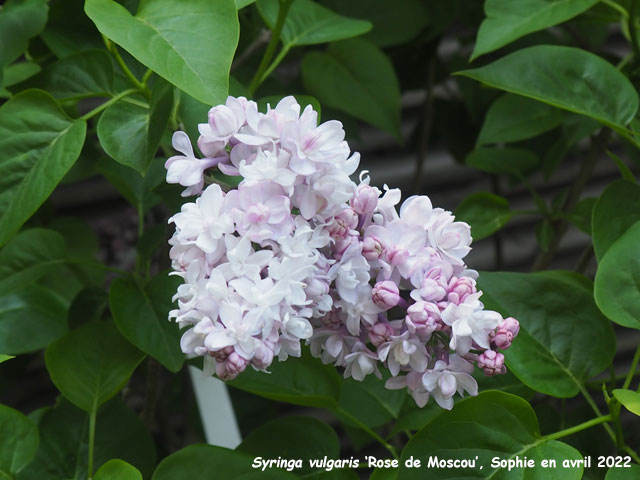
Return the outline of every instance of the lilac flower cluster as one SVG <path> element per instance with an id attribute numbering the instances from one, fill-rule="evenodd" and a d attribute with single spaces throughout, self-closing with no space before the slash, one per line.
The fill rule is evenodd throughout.
<path id="1" fill-rule="evenodd" d="M 196 158 L 186 133 L 175 132 L 173 146 L 183 154 L 166 160 L 167 181 L 185 186 L 184 196 L 199 196 L 170 219 L 176 228 L 170 253 L 174 273 L 185 278 L 174 298 L 179 306 L 169 315 L 186 329 L 180 342 L 183 352 L 205 357 L 205 371 L 231 380 L 248 367 L 266 371 L 276 355 L 281 360 L 301 354 L 301 341 L 308 343 L 313 355 L 344 369 L 344 376 L 360 380 L 370 373 L 380 377 L 380 364 L 392 374 L 385 384 L 389 389 L 407 388 L 420 407 L 426 404 L 430 395 L 444 408 L 451 408 L 455 392 L 477 394 L 477 385 L 471 374 L 476 363 L 488 376 L 505 372 L 503 350 L 509 347 L 519 328 L 518 321 L 484 309 L 476 285 L 477 272 L 467 269 L 463 259 L 470 250 L 470 227 L 443 209 L 433 207 L 427 196 L 410 197 L 396 210 L 402 192 L 385 186 L 384 195 L 362 172 L 359 185 L 350 180 L 359 163 L 359 153 L 351 154 L 340 122 L 330 121 L 317 125 L 317 113 L 308 105 L 303 112 L 294 97 L 287 97 L 265 113 L 259 112 L 256 102 L 230 96 L 225 104 L 210 109 L 208 123 L 199 125 L 198 147 L 206 158 Z M 205 187 L 207 170 L 214 166 L 227 175 L 242 177 L 239 186 L 226 194 L 215 182 Z"/>

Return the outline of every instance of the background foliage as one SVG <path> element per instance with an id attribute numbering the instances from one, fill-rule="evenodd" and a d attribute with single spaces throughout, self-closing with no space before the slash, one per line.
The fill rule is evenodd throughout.
<path id="1" fill-rule="evenodd" d="M 640 191 L 635 174 L 640 164 L 637 83 L 640 75 L 639 2 L 632 0 L 456 0 L 446 2 L 365 0 L 185 0 L 178 3 L 167 0 L 9 0 L 0 7 L 0 384 L 0 478 L 188 479 L 210 471 L 227 478 L 251 478 L 253 457 L 323 458 L 410 458 L 479 458 L 477 468 L 430 470 L 432 478 L 553 478 L 638 478 L 640 394 L 635 376 L 640 347 L 628 366 L 621 364 L 615 341 L 640 329 Z M 505 357 L 510 371 L 504 378 L 478 379 L 486 393 L 461 401 L 450 413 L 430 405 L 419 410 L 403 391 L 387 391 L 379 380 L 343 381 L 339 372 L 305 353 L 302 358 L 273 364 L 271 375 L 248 371 L 230 383 L 245 441 L 235 450 L 197 444 L 203 440 L 180 349 L 178 326 L 166 321 L 177 282 L 167 276 L 166 220 L 181 204 L 179 190 L 164 184 L 164 160 L 172 155 L 171 132 L 182 128 L 195 138 L 210 106 L 223 103 L 228 94 L 253 97 L 263 108 L 290 93 L 321 111 L 323 119 L 340 119 L 357 144 L 361 125 L 367 124 L 416 158 L 414 191 L 421 194 L 426 152 L 435 145 L 448 150 L 459 163 L 490 175 L 494 190 L 470 194 L 458 207 L 455 215 L 471 224 L 475 241 L 491 236 L 499 253 L 505 225 L 527 216 L 536 223 L 539 254 L 529 273 L 485 272 L 479 276 L 486 306 L 521 320 L 521 333 Z M 54 200 L 65 187 L 98 178 L 112 185 L 131 206 L 118 221 L 131 223 L 136 235 L 107 248 L 86 221 L 68 216 Z M 515 469 L 489 468 L 491 457 L 511 458 L 517 455 L 535 459 L 621 456 L 632 468 Z M 425 470 L 395 469 L 269 471 L 266 478 L 423 478 Z M 548 269 L 567 230 L 578 228 L 592 238 L 574 272 Z M 543 179 L 552 182 L 566 160 L 578 151 L 581 156 L 574 180 L 549 203 L 533 185 Z M 598 197 L 582 197 L 597 160 L 607 154 L 620 173 Z M 420 121 L 409 130 L 402 121 L 402 101 L 416 91 L 423 92 Z M 534 209 L 513 209 L 498 187 L 506 182 L 529 191 Z M 281 416 L 293 404 L 301 417 Z"/>

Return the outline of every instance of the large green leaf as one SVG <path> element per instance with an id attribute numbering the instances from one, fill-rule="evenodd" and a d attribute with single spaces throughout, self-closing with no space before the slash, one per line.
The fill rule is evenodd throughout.
<path id="1" fill-rule="evenodd" d="M 173 88 L 166 82 L 159 78 L 153 87 L 150 107 L 130 103 L 123 99 L 110 106 L 102 115 L 98 123 L 97 132 L 101 146 L 110 157 L 122 164 L 134 168 L 144 176 L 158 149 L 159 144 L 168 122 L 173 102 Z"/>
<path id="2" fill-rule="evenodd" d="M 51 193 L 79 156 L 85 138 L 86 124 L 83 120 L 70 120 L 50 95 L 39 90 L 28 90 L 17 95 L 0 107 L 0 213 L 0 245 L 4 244 L 37 209 Z"/>
<path id="3" fill-rule="evenodd" d="M 535 153 L 521 148 L 496 148 L 482 147 L 474 150 L 468 155 L 465 161 L 468 165 L 486 172 L 496 174 L 506 174 L 516 178 L 521 179 L 537 167 L 539 160 Z"/>
<path id="4" fill-rule="evenodd" d="M 488 110 L 477 141 L 477 145 L 505 142 L 514 142 L 534 137 L 561 124 L 563 117 L 562 111 L 548 105 L 522 96 L 511 94 L 505 94 L 496 100 Z"/>
<path id="5" fill-rule="evenodd" d="M 522 382 L 536 391 L 562 398 L 575 396 L 579 391 L 581 384 L 588 378 L 599 373 L 609 365 L 615 352 L 615 337 L 610 323 L 598 310 L 593 300 L 590 281 L 584 277 L 570 272 L 557 271 L 531 274 L 482 272 L 478 281 L 479 287 L 484 293 L 482 300 L 488 308 L 499 311 L 505 316 L 514 316 L 520 323 L 520 331 L 512 346 L 505 353 L 507 365 Z"/>
<path id="6" fill-rule="evenodd" d="M 601 57 L 577 48 L 562 46 L 538 45 L 514 52 L 488 65 L 475 69 L 458 72 L 460 74 L 474 79 L 493 87 L 524 96 L 567 110 L 593 118 L 609 126 L 624 127 L 635 117 L 639 101 L 635 88 L 621 72 Z"/>
<path id="7" fill-rule="evenodd" d="M 46 0 L 9 0 L 0 9 L 0 88 L 3 83 L 2 74 L 4 67 L 20 56 L 26 48 L 28 40 L 39 33 L 44 27 L 47 21 L 48 6 Z"/>
<path id="8" fill-rule="evenodd" d="M 495 50 L 525 35 L 566 21 L 585 11 L 598 2 L 598 0 L 522 0 L 516 2 L 509 0 L 486 0 L 484 6 L 487 18 L 482 22 L 478 31 L 475 47 L 471 59 Z"/>
<path id="9" fill-rule="evenodd" d="M 67 261 L 67 256 L 64 239 L 59 233 L 49 229 L 33 228 L 22 232 L 15 236 L 0 252 L 0 295 L 5 295 L 29 285 L 43 276 L 63 265 Z"/>
<path id="10" fill-rule="evenodd" d="M 640 186 L 635 183 L 625 180 L 619 180 L 608 185 L 594 206 L 592 220 L 592 230 L 594 250 L 597 260 L 601 261 L 610 247 L 632 226 L 640 220 Z"/>
<path id="11" fill-rule="evenodd" d="M 611 320 L 621 325 L 632 328 L 640 329 L 640 257 L 637 253 L 637 248 L 640 243 L 640 220 L 627 229 L 606 252 L 605 256 L 600 260 L 595 280 L 595 301 L 602 312 Z"/>
<path id="12" fill-rule="evenodd" d="M 67 305 L 65 301 L 49 289 L 36 285 L 30 285 L 16 292 L 0 297 L 0 351 L 12 354 L 19 354 L 38 350 L 45 347 L 52 341 L 64 335 L 67 331 Z"/>
<path id="13" fill-rule="evenodd" d="M 249 454 L 257 457 L 272 458 L 303 459 L 303 468 L 295 471 L 303 474 L 312 472 L 321 469 L 317 466 L 311 467 L 308 460 L 321 460 L 326 456 L 330 458 L 339 458 L 340 450 L 339 440 L 334 430 L 324 422 L 310 417 L 291 416 L 283 418 L 279 418 L 265 423 L 251 432 L 235 450 Z"/>
<path id="14" fill-rule="evenodd" d="M 180 333 L 177 323 L 168 320 L 168 314 L 172 307 L 171 299 L 181 281 L 180 277 L 168 276 L 165 272 L 154 277 L 148 286 L 143 289 L 132 280 L 121 278 L 112 281 L 109 297 L 110 308 L 116 324 L 123 335 L 134 345 L 146 353 L 154 357 L 167 368 L 174 372 L 179 371 L 184 361 L 184 355 L 179 348 Z"/>
<path id="15" fill-rule="evenodd" d="M 45 90 L 56 98 L 76 98 L 96 96 L 110 96 L 113 88 L 113 67 L 109 56 L 105 50 L 90 50 L 73 55 L 46 66 L 41 73 L 27 81 L 24 86 L 38 88 Z"/>
<path id="16" fill-rule="evenodd" d="M 311 356 L 307 349 L 303 349 L 302 357 L 283 362 L 275 360 L 269 368 L 269 374 L 251 369 L 246 370 L 234 380 L 226 383 L 232 386 L 269 399 L 300 405 L 331 408 L 337 406 L 342 381 L 334 367 L 322 364 L 320 360 Z"/>
<path id="17" fill-rule="evenodd" d="M 282 30 L 281 38 L 286 48 L 298 45 L 307 45 L 332 42 L 361 35 L 371 30 L 372 24 L 367 21 L 344 17 L 311 0 L 295 0 L 291 6 Z M 260 13 L 269 27 L 273 28 L 277 20 L 279 9 L 279 0 L 258 0 L 257 6 Z"/>
<path id="18" fill-rule="evenodd" d="M 40 444 L 34 459 L 18 476 L 17 480 L 63 479 L 86 480 L 87 471 L 89 416 L 60 396 L 55 407 L 46 409 L 39 421 Z M 98 413 L 96 421 L 94 460 L 94 469 L 111 459 L 116 458 L 126 461 L 141 471 L 145 478 L 149 478 L 154 467 L 156 454 L 153 438 L 136 413 L 127 407 L 121 399 L 116 397 L 105 404 Z"/>
<path id="19" fill-rule="evenodd" d="M 640 416 L 640 392 L 635 392 L 631 390 L 625 389 L 617 389 L 613 391 L 613 394 L 618 401 L 628 410 L 633 413 Z"/>
<path id="20" fill-rule="evenodd" d="M 471 227 L 471 233 L 474 240 L 479 240 L 488 236 L 499 230 L 509 221 L 513 214 L 510 210 L 508 201 L 504 198 L 496 195 L 484 192 L 480 192 L 469 195 L 462 201 L 455 211 L 456 220 L 468 223 Z"/>
<path id="21" fill-rule="evenodd" d="M 158 466 L 153 475 L 152 480 L 210 480 L 213 471 L 218 478 L 233 479 L 254 471 L 251 466 L 252 462 L 252 456 L 224 448 L 208 445 L 191 445 L 165 458 Z"/>
<path id="22" fill-rule="evenodd" d="M 400 139 L 400 90 L 393 66 L 387 56 L 373 44 L 361 39 L 353 39 L 331 44 L 326 52 L 313 51 L 306 54 L 302 61 L 302 75 L 305 86 L 323 105 L 348 113 L 379 128 L 390 132 Z"/>
<path id="23" fill-rule="evenodd" d="M 569 445 L 542 437 L 534 410 L 526 401 L 519 397 L 501 392 L 489 391 L 460 402 L 450 411 L 444 411 L 414 436 L 403 450 L 400 465 L 412 456 L 421 461 L 421 468 L 400 468 L 398 480 L 424 479 L 427 467 L 430 479 L 479 479 L 498 478 L 502 479 L 569 480 L 582 478 L 583 467 L 563 468 L 562 463 L 566 459 L 577 460 L 582 458 L 582 454 Z M 536 468 L 517 467 L 510 469 L 491 466 L 494 458 L 507 461 L 517 456 L 522 460 L 525 456 L 535 462 Z M 430 461 L 462 460 L 464 459 L 476 460 L 471 468 L 428 468 Z M 554 459 L 557 463 L 557 468 L 540 468 L 541 459 Z"/>
<path id="24" fill-rule="evenodd" d="M 118 459 L 114 459 L 107 462 L 94 474 L 93 479 L 96 480 L 142 480 L 143 478 L 139 470 L 124 461 Z"/>
<path id="25" fill-rule="evenodd" d="M 14 474 L 21 470 L 29 462 L 36 452 L 38 445 L 38 431 L 35 424 L 28 418 L 17 410 L 0 404 L 0 477 L 10 479 L 14 478 Z"/>
<path id="26" fill-rule="evenodd" d="M 329 7 L 342 14 L 350 17 L 368 20 L 373 24 L 372 30 L 366 34 L 366 38 L 382 47 L 397 45 L 407 42 L 417 36 L 432 20 L 428 6 L 419 0 L 396 0 L 392 2 L 385 0 L 351 0 L 347 2 L 340 0 L 332 0 L 323 2 Z"/>
<path id="27" fill-rule="evenodd" d="M 170 82 L 202 102 L 212 105 L 222 103 L 227 96 L 229 71 L 238 40 L 239 30 L 235 0 L 192 0 L 180 3 L 178 12 L 173 0 L 142 0 L 135 17 L 124 7 L 112 0 L 86 0 L 85 11 L 102 33 L 126 50 L 139 61 Z"/>
<path id="28" fill-rule="evenodd" d="M 123 388 L 131 375 L 144 356 L 141 352 L 129 344 L 120 334 L 112 322 L 99 321 L 86 324 L 49 345 L 45 355 L 46 366 L 53 382 L 63 395 L 73 403 L 87 412 L 93 411 Z"/>

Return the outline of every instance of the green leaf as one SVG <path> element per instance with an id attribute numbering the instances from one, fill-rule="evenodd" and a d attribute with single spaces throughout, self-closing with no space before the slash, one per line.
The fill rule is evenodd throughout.
<path id="1" fill-rule="evenodd" d="M 349 18 L 338 14 L 321 5 L 310 0 L 296 0 L 291 6 L 287 15 L 281 34 L 281 40 L 286 48 L 302 45 L 308 45 L 332 42 L 358 36 L 370 31 L 373 25 L 367 21 Z M 269 28 L 273 29 L 277 19 L 279 10 L 279 0 L 259 0 L 256 4 L 261 15 L 264 19 Z"/>
<path id="2" fill-rule="evenodd" d="M 15 358 L 15 356 L 10 355 L 0 354 L 0 364 L 13 358 Z"/>
<path id="3" fill-rule="evenodd" d="M 483 479 L 490 478 L 513 479 L 561 479 L 570 480 L 582 478 L 583 467 L 563 468 L 562 463 L 565 459 L 577 460 L 582 458 L 582 454 L 570 446 L 559 441 L 547 440 L 541 436 L 536 416 L 531 406 L 522 398 L 501 392 L 489 391 L 461 401 L 450 411 L 444 411 L 412 438 L 403 450 L 400 465 L 412 456 L 421 461 L 421 468 L 401 468 L 397 480 L 422 479 L 430 459 L 447 460 L 476 459 L 475 468 L 429 468 L 429 478 Z M 532 469 L 514 468 L 509 471 L 505 468 L 491 466 L 494 456 L 504 461 L 516 457 L 533 459 L 537 467 Z M 542 459 L 556 459 L 557 468 L 539 468 Z"/>
<path id="4" fill-rule="evenodd" d="M 125 386 L 134 370 L 144 357 L 142 353 L 129 344 L 120 334 L 111 322 L 92 322 L 70 332 L 65 336 L 49 345 L 45 354 L 46 365 L 53 382 L 63 395 L 73 403 L 87 412 L 91 412 L 114 395 Z"/>
<path id="5" fill-rule="evenodd" d="M 208 122 L 208 112 L 212 106 L 199 101 L 184 92 L 180 91 L 178 111 L 185 132 L 193 139 L 197 139 L 199 136 L 198 124 Z"/>
<path id="6" fill-rule="evenodd" d="M 593 119 L 573 114 L 568 114 L 564 119 L 560 134 L 556 140 L 547 151 L 543 158 L 542 167 L 545 179 L 549 179 L 575 144 L 582 139 L 589 136 L 599 129 L 600 125 Z"/>
<path id="7" fill-rule="evenodd" d="M 640 186 L 626 180 L 619 180 L 608 185 L 593 208 L 592 227 L 593 241 L 596 258 L 600 263 L 610 247 L 632 226 L 640 220 Z"/>
<path id="8" fill-rule="evenodd" d="M 477 146 L 493 143 L 514 142 L 531 138 L 556 127 L 562 123 L 563 117 L 563 112 L 546 104 L 524 97 L 512 94 L 505 94 L 496 100 L 488 110 L 477 141 Z"/>
<path id="9" fill-rule="evenodd" d="M 350 379 L 344 381 L 341 390 L 339 407 L 369 427 L 378 427 L 393 419 L 397 419 L 407 395 L 405 390 L 390 390 L 385 388 L 384 383 L 389 376 L 386 372 L 382 380 L 369 376 L 361 382 Z M 345 423 L 353 424 L 348 418 L 341 418 Z"/>
<path id="10" fill-rule="evenodd" d="M 94 24 L 80 9 L 79 0 L 58 0 L 51 2 L 48 22 L 40 36 L 48 48 L 59 58 L 64 58 L 79 53 L 88 49 L 99 49 L 104 48 L 104 42 Z"/>
<path id="11" fill-rule="evenodd" d="M 37 228 L 33 228 L 24 231 L 15 236 L 0 252 L 0 295 L 5 295 L 29 285 L 50 272 L 58 268 L 66 262 L 67 256 L 64 239 L 60 234 L 52 230 Z"/>
<path id="12" fill-rule="evenodd" d="M 626 409 L 638 416 L 640 416 L 640 392 L 636 392 L 626 389 L 615 389 L 612 393 L 619 402 L 624 405 Z"/>
<path id="13" fill-rule="evenodd" d="M 471 227 L 471 233 L 474 240 L 476 241 L 489 236 L 500 229 L 509 221 L 513 214 L 510 210 L 508 201 L 504 198 L 493 194 L 483 192 L 479 192 L 470 195 L 459 205 L 455 211 L 456 220 L 468 223 Z"/>
<path id="14" fill-rule="evenodd" d="M 4 68 L 23 53 L 27 47 L 28 40 L 41 32 L 47 21 L 48 8 L 46 0 L 9 0 L 4 4 L 0 10 L 0 44 L 2 47 L 0 50 L 0 87 L 3 83 L 2 72 Z"/>
<path id="15" fill-rule="evenodd" d="M 235 450 L 264 458 L 272 458 L 303 459 L 303 469 L 296 469 L 297 473 L 305 474 L 320 469 L 311 467 L 308 461 L 322 459 L 326 456 L 330 458 L 339 458 L 340 450 L 339 440 L 334 430 L 324 422 L 311 417 L 291 416 L 275 419 L 265 423 L 251 432 Z"/>
<path id="16" fill-rule="evenodd" d="M 468 155 L 465 161 L 467 165 L 492 174 L 506 174 L 518 179 L 521 179 L 533 170 L 539 163 L 538 157 L 532 152 L 528 150 L 517 148 L 477 148 Z"/>
<path id="17" fill-rule="evenodd" d="M 385 0 L 351 0 L 347 2 L 340 0 L 333 0 L 324 3 L 328 6 L 343 15 L 350 17 L 368 20 L 373 24 L 372 30 L 364 37 L 382 47 L 398 45 L 408 42 L 414 38 L 433 20 L 428 6 L 419 0 L 396 0 L 392 2 Z"/>
<path id="18" fill-rule="evenodd" d="M 60 396 L 55 407 L 45 409 L 39 421 L 40 444 L 34 460 L 18 475 L 17 480 L 68 479 L 79 480 L 87 480 L 87 470 L 89 416 Z M 120 398 L 115 397 L 99 409 L 96 421 L 94 460 L 94 467 L 98 468 L 110 459 L 118 458 L 127 462 L 141 471 L 145 478 L 149 478 L 154 467 L 156 454 L 153 438 L 136 413 L 129 409 Z"/>
<path id="19" fill-rule="evenodd" d="M 635 183 L 635 177 L 633 173 L 623 160 L 611 151 L 607 150 L 606 152 L 609 157 L 615 162 L 620 172 L 622 179 L 630 181 Z"/>
<path id="20" fill-rule="evenodd" d="M 330 45 L 326 52 L 313 51 L 306 54 L 302 60 L 302 76 L 305 87 L 321 104 L 352 115 L 400 138 L 400 89 L 393 66 L 387 56 L 373 44 L 361 39 L 353 39 Z"/>
<path id="21" fill-rule="evenodd" d="M 21 470 L 33 457 L 38 447 L 38 430 L 35 424 L 27 417 L 15 409 L 0 404 L 0 476 L 4 478 L 14 478 L 14 474 Z"/>
<path id="22" fill-rule="evenodd" d="M 149 284 L 143 289 L 131 279 L 119 278 L 112 282 L 109 297 L 110 308 L 116 324 L 121 332 L 130 342 L 141 350 L 155 358 L 168 369 L 174 372 L 180 371 L 184 360 L 184 355 L 180 349 L 180 333 L 177 323 L 168 319 L 168 314 L 172 307 L 171 299 L 181 281 L 180 277 L 170 276 L 165 272 L 154 277 Z"/>
<path id="23" fill-rule="evenodd" d="M 28 90 L 15 96 L 0 107 L 0 212 L 0 245 L 4 244 L 37 209 L 51 193 L 79 156 L 85 138 L 86 124 L 83 120 L 70 120 L 50 95 L 39 90 Z"/>
<path id="24" fill-rule="evenodd" d="M 480 68 L 458 72 L 458 74 L 469 77 L 493 87 L 530 98 L 595 119 L 608 126 L 624 128 L 635 116 L 638 109 L 638 95 L 629 80 L 617 69 L 599 56 L 576 48 L 563 46 L 538 45 L 514 52 L 490 64 Z M 572 85 L 569 90 L 565 85 Z"/>
<path id="25" fill-rule="evenodd" d="M 70 329 L 74 329 L 84 324 L 101 319 L 104 312 L 108 305 L 108 296 L 103 288 L 93 287 L 89 287 L 80 291 L 74 298 L 69 308 L 67 315 L 68 324 Z"/>
<path id="26" fill-rule="evenodd" d="M 509 0 L 486 0 L 484 6 L 485 12 L 487 17 L 480 26 L 471 60 L 506 45 L 523 36 L 564 22 L 580 14 L 596 4 L 599 0 L 524 0 L 516 3 Z"/>
<path id="27" fill-rule="evenodd" d="M 4 87 L 8 87 L 19 83 L 31 77 L 41 71 L 41 68 L 38 64 L 26 61 L 27 62 L 17 62 L 4 68 Z"/>
<path id="28" fill-rule="evenodd" d="M 608 470 L 604 480 L 632 480 L 637 479 L 640 475 L 640 465 L 634 464 L 630 464 L 629 468 L 625 468 L 613 467 Z"/>
<path id="29" fill-rule="evenodd" d="M 285 362 L 275 361 L 269 368 L 270 374 L 249 369 L 246 370 L 234 380 L 227 382 L 227 384 L 240 389 L 272 400 L 281 401 L 298 405 L 331 408 L 337 406 L 342 380 L 334 367 L 322 364 L 320 360 L 311 356 L 307 349 L 303 349 L 301 358 L 291 359 Z"/>
<path id="30" fill-rule="evenodd" d="M 593 300 L 589 279 L 577 274 L 559 271 L 530 274 L 482 272 L 478 281 L 479 289 L 483 291 L 482 301 L 488 309 L 497 310 L 505 316 L 514 316 L 520 323 L 520 331 L 512 346 L 505 353 L 506 365 L 526 385 L 539 392 L 562 398 L 572 397 L 578 393 L 583 382 L 590 377 L 598 374 L 609 365 L 615 352 L 615 337 L 610 323 L 598 310 Z"/>
<path id="31" fill-rule="evenodd" d="M 257 0 L 235 0 L 236 2 L 237 9 L 239 10 L 255 2 Z"/>
<path id="32" fill-rule="evenodd" d="M 20 354 L 34 351 L 44 348 L 52 341 L 64 335 L 67 331 L 67 303 L 49 289 L 33 284 L 15 292 L 4 296 L 0 296 L 0 351 L 6 352 L 10 354 Z"/>
<path id="33" fill-rule="evenodd" d="M 573 211 L 568 216 L 568 220 L 574 224 L 578 229 L 591 236 L 592 228 L 592 217 L 594 208 L 598 198 L 589 197 L 581 200 Z"/>
<path id="34" fill-rule="evenodd" d="M 546 218 L 536 225 L 536 240 L 537 240 L 541 250 L 548 253 L 552 241 L 554 236 L 554 230 L 553 226 L 551 222 L 548 218 Z"/>
<path id="35" fill-rule="evenodd" d="M 137 171 L 132 168 L 105 158 L 99 161 L 97 167 L 99 172 L 106 177 L 131 205 L 145 212 L 162 201 L 161 197 L 152 190 L 164 182 L 166 172 L 163 159 L 157 158 L 152 161 L 144 177 Z"/>
<path id="36" fill-rule="evenodd" d="M 209 445 L 191 445 L 165 458 L 158 466 L 151 480 L 205 480 L 211 477 L 211 472 L 215 472 L 216 476 L 220 478 L 231 479 L 238 478 L 242 475 L 254 471 L 251 466 L 252 460 L 251 456 L 223 448 Z"/>
<path id="37" fill-rule="evenodd" d="M 93 479 L 96 480 L 142 480 L 143 478 L 139 470 L 124 461 L 118 459 L 114 459 L 107 462 L 94 474 Z"/>
<path id="38" fill-rule="evenodd" d="M 149 108 L 130 103 L 125 99 L 120 100 L 110 106 L 101 116 L 97 128 L 97 132 L 100 143 L 104 150 L 111 158 L 124 165 L 134 168 L 144 176 L 152 160 L 156 155 L 161 138 L 167 126 L 173 102 L 173 88 L 168 84 L 160 79 L 155 83 L 152 93 L 151 103 Z"/>
<path id="39" fill-rule="evenodd" d="M 89 50 L 62 59 L 45 67 L 42 72 L 28 81 L 24 87 L 41 88 L 57 98 L 78 98 L 96 96 L 110 96 L 113 89 L 113 68 L 111 60 L 107 52 L 103 50 Z"/>
<path id="40" fill-rule="evenodd" d="M 157 0 L 141 2 L 136 15 L 132 16 L 126 8 L 111 0 L 86 0 L 85 11 L 101 32 L 122 47 L 140 62 L 176 86 L 202 102 L 211 105 L 223 103 L 227 95 L 229 71 L 240 33 L 235 0 L 192 0 L 180 4 L 179 15 L 175 14 L 175 3 L 171 0 Z"/>
<path id="41" fill-rule="evenodd" d="M 640 329 L 640 258 L 637 254 L 637 247 L 640 241 L 640 220 L 627 229 L 611 246 L 599 263 L 595 279 L 595 300 L 599 308 L 609 319 L 618 324 L 626 327 Z"/>

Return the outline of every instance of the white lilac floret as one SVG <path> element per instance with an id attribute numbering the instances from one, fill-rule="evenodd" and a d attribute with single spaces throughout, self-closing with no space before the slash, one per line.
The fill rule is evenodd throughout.
<path id="1" fill-rule="evenodd" d="M 427 196 L 412 196 L 397 208 L 402 196 L 398 189 L 372 187 L 364 171 L 357 185 L 351 178 L 359 163 L 359 153 L 351 154 L 341 123 L 334 120 L 317 125 L 317 114 L 309 105 L 303 110 L 293 97 L 287 97 L 263 114 L 255 102 L 230 96 L 225 104 L 210 109 L 207 123 L 200 124 L 197 144 L 205 158 L 196 158 L 186 133 L 174 133 L 174 147 L 183 154 L 167 160 L 167 182 L 186 186 L 183 196 L 197 196 L 169 220 L 177 228 L 170 242 L 173 273 L 185 279 L 174 297 L 179 306 L 169 314 L 184 329 L 181 344 L 183 353 L 205 357 L 205 372 L 230 380 L 249 367 L 266 371 L 276 356 L 281 361 L 301 354 L 301 343 L 309 344 L 312 355 L 344 369 L 344 376 L 362 380 L 368 375 L 381 376 L 381 366 L 390 372 L 387 389 L 407 388 L 420 407 L 432 397 L 441 407 L 451 409 L 455 393 L 477 395 L 477 384 L 471 375 L 475 364 L 488 375 L 505 373 L 503 350 L 509 347 L 519 331 L 518 321 L 484 309 L 476 284 L 477 272 L 467 269 L 463 259 L 470 250 L 470 227 L 439 207 L 435 209 Z M 208 176 L 213 168 L 239 178 L 238 186 L 226 193 Z"/>

